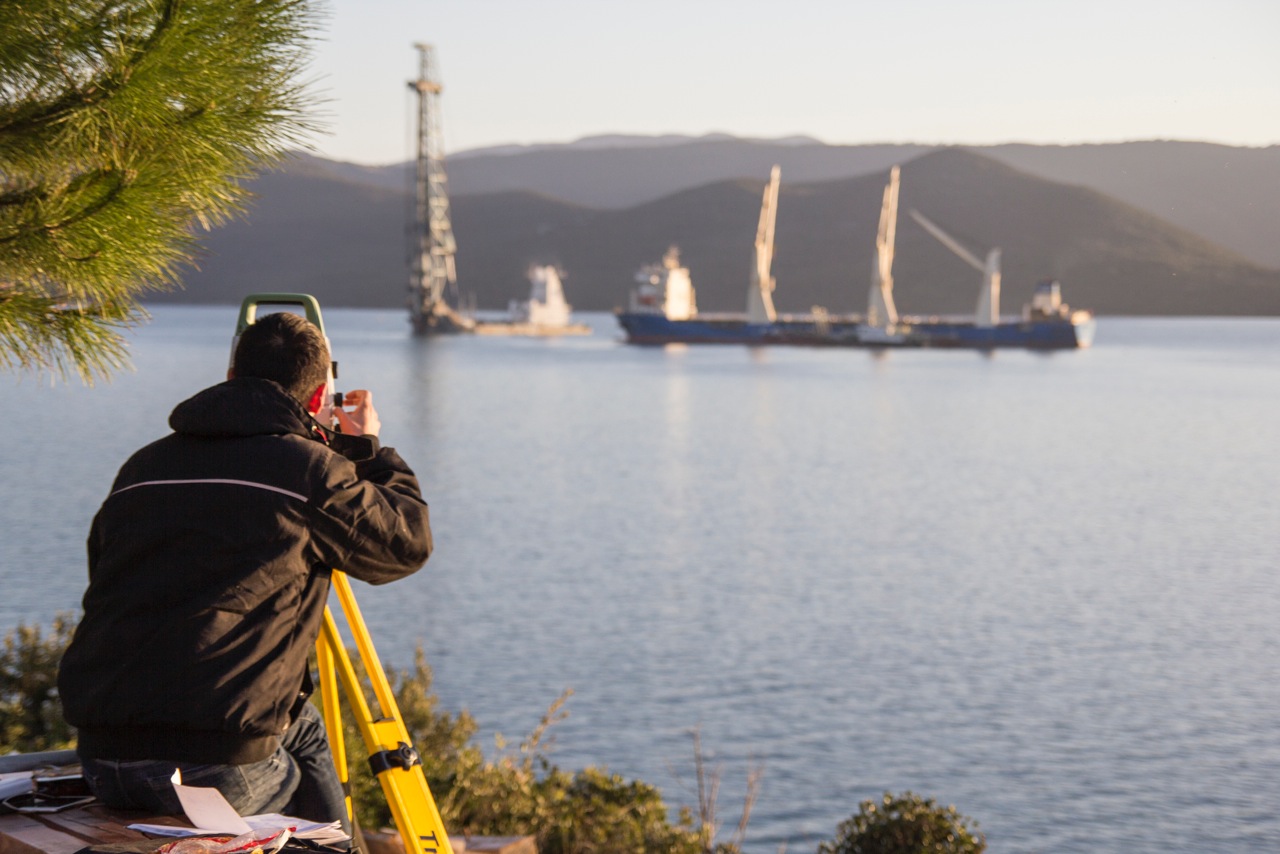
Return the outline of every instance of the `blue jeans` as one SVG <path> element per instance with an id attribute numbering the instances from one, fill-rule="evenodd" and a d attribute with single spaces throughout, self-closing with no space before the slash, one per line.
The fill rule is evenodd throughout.
<path id="1" fill-rule="evenodd" d="M 347 834 L 351 832 L 343 790 L 337 775 L 320 714 L 312 704 L 304 703 L 297 718 L 286 732 L 276 753 L 262 761 L 243 765 L 196 764 L 156 760 L 126 761 L 82 758 L 83 774 L 92 792 L 110 808 L 139 809 L 158 814 L 182 815 L 183 810 L 170 781 L 175 768 L 181 769 L 183 785 L 217 788 L 240 815 L 279 813 L 314 821 L 340 821 Z"/>

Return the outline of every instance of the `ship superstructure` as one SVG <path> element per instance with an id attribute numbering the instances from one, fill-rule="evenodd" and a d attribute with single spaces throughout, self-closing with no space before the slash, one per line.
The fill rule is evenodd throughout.
<path id="1" fill-rule="evenodd" d="M 632 290 L 629 300 L 629 311 L 633 313 L 658 314 L 666 319 L 676 321 L 689 320 L 698 315 L 696 293 L 688 268 L 681 264 L 678 246 L 673 245 L 668 248 L 661 263 L 643 266 L 636 274 L 636 287 Z"/>

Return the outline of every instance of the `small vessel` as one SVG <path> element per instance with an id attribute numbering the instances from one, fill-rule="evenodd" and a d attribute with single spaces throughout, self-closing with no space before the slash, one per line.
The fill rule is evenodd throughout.
<path id="1" fill-rule="evenodd" d="M 835 315 L 817 306 L 807 315 L 777 314 L 772 297 L 776 285 L 771 270 L 778 190 L 779 170 L 775 165 L 764 191 L 747 296 L 747 311 L 742 314 L 699 314 L 688 270 L 680 265 L 673 247 L 661 267 L 645 267 L 637 277 L 641 284 L 632 294 L 628 310 L 616 314 L 630 344 L 707 343 L 783 344 L 817 346 L 1071 349 L 1091 346 L 1096 325 L 1092 312 L 1071 310 L 1061 299 L 1060 285 L 1053 281 L 1042 282 L 1019 318 L 1000 316 L 1000 249 L 992 249 L 982 261 L 917 211 L 910 214 L 925 230 L 983 274 L 976 311 L 972 316 L 900 316 L 895 303 L 892 271 L 896 233 L 900 169 L 894 165 L 884 191 L 866 313 Z"/>
<path id="2" fill-rule="evenodd" d="M 591 328 L 585 324 L 571 322 L 571 306 L 565 299 L 559 271 L 554 265 L 531 266 L 528 274 L 531 287 L 530 297 L 523 301 L 511 300 L 508 319 L 500 321 L 479 321 L 473 329 L 476 334 L 530 336 L 581 335 L 590 334 Z"/>

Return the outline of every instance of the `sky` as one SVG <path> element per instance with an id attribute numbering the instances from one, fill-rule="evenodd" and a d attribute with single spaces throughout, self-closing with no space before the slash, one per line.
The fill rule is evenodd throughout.
<path id="1" fill-rule="evenodd" d="M 310 69 L 313 91 L 326 99 L 321 118 L 327 130 L 313 139 L 317 154 L 374 166 L 413 158 L 413 97 L 406 84 L 417 75 L 417 41 L 433 45 L 443 91 L 441 105 L 445 152 L 508 144 L 560 143 L 601 134 L 726 134 L 773 139 L 803 134 L 831 144 L 906 142 L 931 144 L 1076 143 L 1174 139 L 1260 147 L 1280 143 L 1280 0 L 784 0 L 321 0 L 325 15 Z"/>

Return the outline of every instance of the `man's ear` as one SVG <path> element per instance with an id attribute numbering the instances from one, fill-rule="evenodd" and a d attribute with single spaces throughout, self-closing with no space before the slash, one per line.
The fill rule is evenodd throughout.
<path id="1" fill-rule="evenodd" d="M 307 411 L 313 415 L 317 414 L 321 409 L 327 384 L 323 383 L 316 388 L 307 405 Z"/>

